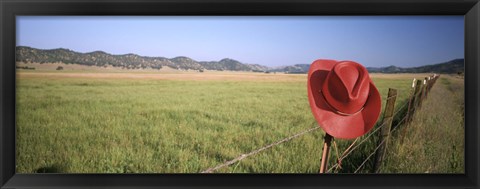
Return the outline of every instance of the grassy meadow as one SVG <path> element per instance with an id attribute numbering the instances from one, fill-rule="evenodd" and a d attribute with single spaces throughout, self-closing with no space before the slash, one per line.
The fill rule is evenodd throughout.
<path id="1" fill-rule="evenodd" d="M 197 173 L 254 150 L 315 126 L 316 122 L 310 110 L 307 97 L 306 74 L 280 74 L 217 72 L 191 73 L 127 72 L 108 72 L 68 71 L 17 70 L 17 149 L 16 173 L 52 172 L 73 173 Z M 215 172 L 221 173 L 317 173 L 320 165 L 323 137 L 323 132 L 319 129 L 250 157 Z M 407 101 L 413 77 L 422 78 L 429 74 L 371 74 L 372 79 L 382 95 L 382 108 L 384 108 L 388 87 L 398 89 L 397 109 Z M 415 165 L 401 170 L 397 169 L 404 157 L 421 151 L 422 146 L 410 149 L 401 145 L 389 144 L 389 148 L 398 152 L 390 155 L 388 161 L 393 163 L 386 166 L 385 172 L 403 172 L 416 171 Z M 461 99 L 456 92 L 458 86 L 446 82 L 461 83 L 453 78 L 437 81 L 437 85 L 450 86 L 453 91 L 436 86 L 432 88 L 432 98 L 428 98 L 426 104 L 432 103 L 430 114 L 440 107 L 455 106 L 459 101 L 440 104 L 433 100 L 446 92 Z M 375 146 L 372 142 L 361 147 L 344 160 L 341 172 L 353 172 Z M 456 143 L 445 157 L 463 158 L 463 146 Z M 439 118 L 417 125 L 425 131 L 443 121 L 442 114 L 434 114 Z M 353 140 L 337 140 L 338 150 L 343 151 Z M 447 140 L 443 138 L 433 138 L 423 141 L 443 144 Z M 448 136 L 460 141 L 464 138 L 460 131 Z M 410 135 L 420 135 L 413 126 L 408 129 Z M 332 148 L 330 162 L 335 164 L 335 152 Z M 440 153 L 440 148 L 429 149 L 431 154 Z M 461 124 L 453 120 L 447 124 Z M 458 171 L 461 163 L 452 170 Z"/>

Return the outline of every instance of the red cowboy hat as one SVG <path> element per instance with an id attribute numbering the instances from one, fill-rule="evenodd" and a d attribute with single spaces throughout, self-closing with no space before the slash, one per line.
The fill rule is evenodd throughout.
<path id="1" fill-rule="evenodd" d="M 310 67 L 308 75 L 308 96 L 311 109 L 314 116 L 318 123 L 325 132 L 336 138 L 350 139 L 358 137 L 368 132 L 375 124 L 380 114 L 381 108 L 381 98 L 379 92 L 370 78 L 368 72 L 364 66 L 352 61 L 346 61 L 324 60 L 320 59 L 313 62 Z"/>

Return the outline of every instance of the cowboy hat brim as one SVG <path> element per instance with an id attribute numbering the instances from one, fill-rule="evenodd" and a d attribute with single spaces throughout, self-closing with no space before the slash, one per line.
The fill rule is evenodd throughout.
<path id="1" fill-rule="evenodd" d="M 350 139 L 358 137 L 366 133 L 373 128 L 381 112 L 381 98 L 377 89 L 370 79 L 369 96 L 362 110 L 352 115 L 343 115 L 336 113 L 329 107 L 320 91 L 327 76 L 334 66 L 339 61 L 331 60 L 317 60 L 311 64 L 308 75 L 308 97 L 311 109 L 314 116 L 321 128 L 330 135 L 336 138 Z"/>

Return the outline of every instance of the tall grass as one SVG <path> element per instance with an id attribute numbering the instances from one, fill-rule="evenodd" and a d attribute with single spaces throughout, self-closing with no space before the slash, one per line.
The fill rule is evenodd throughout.
<path id="1" fill-rule="evenodd" d="M 396 133 L 389 144 L 388 154 L 381 171 L 385 173 L 464 173 L 464 84 L 463 79 L 454 78 L 444 74 L 436 83 L 429 94 L 427 99 L 423 103 L 422 108 L 415 113 L 412 123 L 404 127 Z M 401 142 L 399 135 L 405 131 L 405 140 Z"/>
<path id="2" fill-rule="evenodd" d="M 17 144 L 16 152 L 17 163 L 16 168 L 18 173 L 46 172 L 86 173 L 197 173 L 243 154 L 315 126 L 316 122 L 310 111 L 307 97 L 306 76 L 299 80 L 261 81 L 205 80 L 200 81 L 184 80 L 128 79 L 107 79 L 44 76 L 46 77 L 17 77 Z M 275 147 L 230 166 L 216 172 L 293 173 L 318 173 L 323 137 L 323 132 L 319 130 Z M 398 104 L 405 103 L 411 84 L 411 78 L 373 78 L 382 96 L 382 109 L 389 86 L 399 90 Z M 373 142 L 363 146 L 344 161 L 342 172 L 351 172 L 366 157 L 374 144 Z M 352 141 L 338 140 L 338 150 L 344 150 Z M 332 151 L 331 165 L 335 160 L 334 150 Z"/>

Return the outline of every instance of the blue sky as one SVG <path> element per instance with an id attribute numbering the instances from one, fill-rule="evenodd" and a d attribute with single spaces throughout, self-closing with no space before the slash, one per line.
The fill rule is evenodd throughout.
<path id="1" fill-rule="evenodd" d="M 198 61 L 207 61 L 231 58 L 246 63 L 274 66 L 298 64 L 309 64 L 317 59 L 354 60 L 366 66 L 379 67 L 393 65 L 404 67 L 410 67 L 443 62 L 453 59 L 464 57 L 464 16 L 292 16 L 288 17 L 252 16 L 223 17 L 217 16 L 161 16 L 151 17 L 135 16 L 131 17 L 117 16 L 17 16 L 17 46 L 28 46 L 42 49 L 65 48 L 80 52 L 88 52 L 100 50 L 113 54 L 135 53 L 144 56 L 160 56 L 170 58 L 178 56 L 186 56 Z"/>

